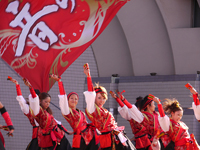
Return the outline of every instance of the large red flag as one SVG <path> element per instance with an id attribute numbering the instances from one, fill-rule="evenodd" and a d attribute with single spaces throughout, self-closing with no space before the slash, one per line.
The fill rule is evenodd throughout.
<path id="1" fill-rule="evenodd" d="M 73 63 L 102 32 L 120 9 L 129 0 L 14 0 L 0 0 L 0 57 L 23 78 L 27 78 L 35 89 L 38 89 L 43 92 L 48 92 L 54 83 L 55 82 L 47 77 L 50 73 L 60 75 Z"/>

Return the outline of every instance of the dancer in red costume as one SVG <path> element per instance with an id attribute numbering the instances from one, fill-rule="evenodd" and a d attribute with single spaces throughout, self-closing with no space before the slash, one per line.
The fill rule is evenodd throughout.
<path id="1" fill-rule="evenodd" d="M 40 150 L 39 146 L 38 145 L 37 137 L 39 125 L 34 118 L 33 112 L 32 112 L 30 108 L 29 110 L 29 106 L 28 104 L 22 95 L 21 89 L 20 88 L 20 84 L 19 86 L 18 81 L 10 77 L 8 77 L 8 80 L 12 81 L 16 86 L 17 96 L 16 98 L 19 103 L 21 109 L 25 116 L 29 119 L 30 123 L 33 127 L 32 134 L 32 139 L 30 143 L 28 145 L 26 149 L 27 150 Z"/>
<path id="2" fill-rule="evenodd" d="M 99 142 L 98 137 L 96 130 L 96 129 L 93 124 L 88 124 L 84 112 L 83 112 L 76 107 L 78 103 L 79 97 L 77 93 L 73 92 L 72 92 L 67 95 L 66 95 L 64 87 L 62 82 L 60 78 L 59 79 L 57 75 L 53 75 L 53 74 L 49 76 L 57 81 L 58 81 L 59 91 L 60 91 L 60 95 L 58 95 L 59 99 L 59 103 L 61 110 L 62 114 L 64 117 L 68 122 L 70 124 L 74 131 L 74 135 L 72 145 L 73 150 L 98 150 L 99 146 L 98 145 Z"/>
<path id="3" fill-rule="evenodd" d="M 0 102 L 0 112 L 5 121 L 7 125 L 8 126 L 4 126 L 0 125 L 0 129 L 6 130 L 9 131 L 7 135 L 10 136 L 12 136 L 14 131 L 13 123 L 12 122 L 8 112 L 7 111 L 5 107 L 6 106 L 2 106 L 4 105 Z M 5 142 L 2 134 L 0 131 L 0 150 L 5 150 Z"/>
<path id="4" fill-rule="evenodd" d="M 194 135 L 189 136 L 188 129 L 189 129 L 185 123 L 181 121 L 181 119 L 183 115 L 183 110 L 179 103 L 176 99 L 165 99 L 165 100 L 162 108 L 162 105 L 157 97 L 156 96 L 153 100 L 158 104 L 158 109 L 160 114 L 159 121 L 160 125 L 165 132 L 169 135 L 171 139 L 175 144 L 174 150 L 199 150 L 199 147 L 194 137 Z M 165 115 L 164 111 L 172 116 L 170 118 L 166 115 Z M 164 110 L 163 109 L 164 107 Z"/>
<path id="5" fill-rule="evenodd" d="M 121 93 L 118 92 L 118 96 L 112 91 L 110 91 L 111 96 L 117 101 L 120 106 L 118 107 L 118 111 L 122 117 L 123 118 L 129 122 L 131 126 L 132 132 L 135 136 L 135 146 L 137 150 L 151 150 L 151 143 L 149 139 L 147 134 L 146 133 L 146 128 L 142 125 L 137 122 L 130 117 L 129 111 L 127 106 L 123 103 L 124 97 Z M 140 111 L 140 103 L 143 98 L 142 97 L 138 97 L 135 104 Z"/>
<path id="6" fill-rule="evenodd" d="M 161 146 L 161 150 L 173 150 L 174 148 L 174 146 L 172 142 L 171 144 L 171 140 L 168 135 L 163 132 L 159 124 L 158 119 L 159 114 L 155 111 L 155 107 L 153 99 L 151 96 L 152 95 L 148 95 L 146 96 L 145 96 L 141 103 L 141 106 L 142 112 L 139 111 L 135 105 L 131 105 L 125 98 L 123 101 L 123 103 L 129 108 L 129 112 L 132 119 L 143 125 L 146 129 L 146 134 L 150 135 L 149 136 L 150 141 L 152 142 L 154 138 L 160 138 Z"/>
<path id="7" fill-rule="evenodd" d="M 33 88 L 30 83 L 26 80 L 24 80 L 25 85 L 27 85 L 28 86 L 31 93 L 31 95 L 29 95 L 29 101 L 31 110 L 32 109 L 35 119 L 38 123 L 40 128 L 39 127 L 38 134 L 38 145 L 44 150 L 71 150 L 71 147 L 69 143 L 64 134 L 66 133 L 64 131 L 59 128 L 62 127 L 61 123 L 54 118 L 52 114 L 52 112 L 49 106 L 51 100 L 51 96 L 47 93 L 43 92 L 44 93 L 40 93 L 39 98 L 36 94 Z"/>
<path id="8" fill-rule="evenodd" d="M 103 106 L 105 103 L 107 99 L 107 92 L 105 88 L 101 86 L 97 86 L 93 88 L 92 82 L 90 74 L 89 65 L 87 64 L 85 65 L 84 66 L 84 73 L 86 74 L 87 78 L 88 87 L 88 91 L 84 92 L 86 103 L 86 113 L 88 117 L 99 131 L 101 132 L 100 139 L 100 146 L 102 150 L 131 150 L 135 149 L 135 148 L 130 141 L 123 133 L 124 127 L 118 127 L 116 122 L 113 116 L 107 109 L 103 108 Z"/>

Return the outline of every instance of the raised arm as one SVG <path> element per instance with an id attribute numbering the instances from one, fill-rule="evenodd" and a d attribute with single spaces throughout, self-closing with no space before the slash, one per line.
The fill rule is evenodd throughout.
<path id="1" fill-rule="evenodd" d="M 184 86 L 189 89 L 193 96 L 193 101 L 195 102 L 192 103 L 192 107 L 194 111 L 195 116 L 198 121 L 200 121 L 200 104 L 197 91 L 196 90 L 190 83 L 188 83 Z"/>
<path id="2" fill-rule="evenodd" d="M 62 114 L 64 115 L 68 115 L 70 112 L 68 104 L 68 100 L 66 95 L 63 83 L 61 80 L 61 77 L 57 77 L 59 76 L 52 74 L 50 75 L 49 76 L 49 77 L 57 81 L 58 83 L 60 94 L 59 96 L 58 94 L 59 100 L 59 104 L 61 111 Z"/>
<path id="3" fill-rule="evenodd" d="M 124 91 L 120 93 L 118 90 L 117 93 L 120 100 L 121 98 L 121 100 L 126 106 L 127 109 L 128 107 L 128 113 L 129 111 L 127 119 L 128 118 L 130 121 L 129 117 L 133 119 L 139 123 L 141 123 L 143 121 L 144 117 L 142 114 L 134 104 L 133 105 L 128 102 L 128 100 L 126 100 L 124 96 L 121 94 L 124 92 L 126 91 Z"/>
<path id="4" fill-rule="evenodd" d="M 90 72 L 89 65 L 88 63 L 83 66 L 84 72 L 86 74 L 87 80 L 88 91 L 86 91 L 84 92 L 86 103 L 86 108 L 87 110 L 90 114 L 94 112 L 95 110 L 95 100 L 96 94 L 93 88 L 92 80 L 91 77 Z"/>
<path id="5" fill-rule="evenodd" d="M 90 72 L 89 65 L 87 62 L 86 65 L 85 63 L 83 67 L 84 69 L 84 73 L 86 74 L 87 80 L 88 91 L 90 92 L 94 91 L 91 77 Z"/>
<path id="6" fill-rule="evenodd" d="M 39 97 L 38 97 L 29 81 L 28 80 L 24 78 L 23 80 L 25 85 L 28 86 L 31 94 L 29 96 L 29 100 L 31 109 L 32 109 L 35 116 L 39 113 L 40 109 Z"/>
<path id="7" fill-rule="evenodd" d="M 24 114 L 28 114 L 29 112 L 29 107 L 27 103 L 26 102 L 26 101 L 22 95 L 21 89 L 19 83 L 18 85 L 18 81 L 14 79 L 13 78 L 8 76 L 7 80 L 9 80 L 14 83 L 15 83 L 16 86 L 17 96 L 16 98 L 19 103 L 21 109 Z"/>
<path id="8" fill-rule="evenodd" d="M 111 94 L 111 95 L 117 102 L 119 104 L 118 111 L 122 117 L 123 118 L 126 120 L 130 120 L 131 118 L 129 114 L 127 106 L 125 105 L 124 104 L 120 98 L 118 97 L 117 96 L 113 91 L 108 92 Z"/>
<path id="9" fill-rule="evenodd" d="M 169 131 L 170 121 L 168 116 L 166 115 L 165 115 L 161 102 L 160 104 L 160 99 L 157 97 L 153 96 L 153 101 L 157 103 L 158 107 L 159 114 L 160 114 L 158 118 L 159 122 L 160 125 L 163 131 L 165 132 Z"/>

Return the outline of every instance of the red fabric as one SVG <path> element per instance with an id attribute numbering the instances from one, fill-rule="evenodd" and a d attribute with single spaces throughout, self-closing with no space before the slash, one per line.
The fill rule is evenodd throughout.
<path id="1" fill-rule="evenodd" d="M 160 114 L 161 117 L 164 117 L 165 115 L 162 105 L 163 104 L 158 104 L 158 110 Z"/>
<path id="2" fill-rule="evenodd" d="M 175 120 L 170 119 L 171 123 L 171 125 L 168 132 L 167 133 L 170 137 L 173 142 L 175 142 L 175 150 L 179 150 L 184 149 L 190 150 L 191 149 L 187 149 L 189 148 L 187 147 L 191 145 L 187 142 L 193 140 L 191 139 L 189 134 L 188 133 L 188 129 L 189 129 L 186 124 L 180 121 L 179 123 L 174 121 Z M 194 150 L 192 147 L 191 150 Z"/>
<path id="3" fill-rule="evenodd" d="M 4 138 L 1 132 L 0 133 L 0 139 L 2 142 L 5 148 L 5 143 Z"/>
<path id="4" fill-rule="evenodd" d="M 2 114 L 3 117 L 8 127 L 9 126 L 13 126 L 11 119 L 8 112 L 6 112 Z"/>
<path id="5" fill-rule="evenodd" d="M 88 117 L 99 131 L 102 132 L 106 132 L 111 131 L 117 128 L 117 124 L 114 117 L 113 116 L 107 109 L 103 108 L 99 108 L 98 107 L 99 111 L 97 109 L 91 114 L 90 115 L 88 111 L 86 111 L 86 114 Z"/>
<path id="6" fill-rule="evenodd" d="M 85 132 L 80 132 L 83 130 L 87 127 L 88 123 L 86 119 L 86 117 L 84 113 L 80 110 L 76 110 L 72 109 L 71 113 L 67 115 L 64 115 L 64 117 L 68 122 L 73 129 L 75 134 L 76 132 L 77 136 L 78 134 L 82 134 L 81 135 L 85 141 L 86 145 L 88 145 L 92 139 L 94 135 L 94 130 L 93 132 L 92 128 L 88 128 Z M 78 142 L 77 137 L 74 138 L 76 138 L 75 142 Z M 80 140 L 79 143 L 81 142 Z M 77 146 L 76 143 L 75 145 Z"/>
<path id="7" fill-rule="evenodd" d="M 124 104 L 118 97 L 115 99 L 122 108 L 124 106 Z"/>
<path id="8" fill-rule="evenodd" d="M 122 101 L 124 102 L 124 103 L 128 108 L 132 108 L 132 106 L 126 99 Z"/>
<path id="9" fill-rule="evenodd" d="M 32 139 L 33 139 L 37 137 L 38 130 L 38 126 L 37 128 L 34 120 L 34 115 L 32 114 L 30 110 L 29 109 L 29 113 L 28 114 L 24 114 L 26 117 L 27 115 L 28 120 L 29 118 L 30 123 L 33 127 L 32 135 Z"/>
<path id="10" fill-rule="evenodd" d="M 23 114 L 29 119 L 30 123 L 33 127 L 36 126 L 34 119 L 34 115 L 29 109 L 29 113 L 27 114 Z"/>
<path id="11" fill-rule="evenodd" d="M 51 137 L 51 134 L 50 133 L 44 133 L 42 134 L 38 134 L 38 143 L 39 147 L 43 148 L 52 147 L 53 146 L 53 142 L 51 141 L 53 141 Z M 45 136 L 43 135 L 45 134 Z"/>
<path id="12" fill-rule="evenodd" d="M 65 95 L 65 90 L 62 82 L 58 82 L 59 89 L 60 93 L 60 95 Z"/>
<path id="13" fill-rule="evenodd" d="M 90 92 L 94 91 L 91 77 L 87 77 L 87 81 L 88 91 Z"/>
<path id="14" fill-rule="evenodd" d="M 99 144 L 100 138 L 96 130 L 96 128 L 92 122 L 91 124 L 90 122 L 89 127 L 93 132 L 95 135 L 95 143 L 97 146 L 98 142 Z"/>
<path id="15" fill-rule="evenodd" d="M 81 139 L 81 135 L 75 135 L 73 136 L 72 147 L 75 148 L 80 148 Z"/>
<path id="16" fill-rule="evenodd" d="M 146 130 L 146 133 L 150 135 L 151 137 L 150 141 L 152 141 L 155 135 L 156 137 L 158 133 L 162 133 L 163 132 L 160 126 L 158 119 L 158 113 L 154 111 L 153 114 L 149 113 L 144 111 L 143 113 L 144 117 L 144 119 L 141 124 L 144 126 L 145 126 Z M 166 133 L 165 135 L 160 137 L 161 140 L 165 148 L 171 141 L 168 135 Z"/>
<path id="17" fill-rule="evenodd" d="M 112 142 L 111 139 L 111 133 L 107 133 L 109 134 L 107 134 L 102 135 L 101 133 L 100 138 L 100 147 L 103 148 L 111 147 Z"/>
<path id="18" fill-rule="evenodd" d="M 146 133 L 145 135 L 140 138 L 136 138 L 135 141 L 135 145 L 136 149 L 139 149 L 146 148 L 151 145 L 151 143 Z"/>
<path id="19" fill-rule="evenodd" d="M 198 96 L 198 92 L 197 94 L 193 94 L 193 99 L 196 106 L 199 105 L 200 105 L 199 99 Z"/>
<path id="20" fill-rule="evenodd" d="M 138 149 L 149 147 L 147 146 L 151 145 L 151 143 L 146 133 L 146 128 L 144 126 L 132 119 L 130 120 L 129 121 L 129 122 L 131 126 L 132 132 L 135 136 L 135 144 L 136 142 L 135 146 L 137 150 Z"/>
<path id="21" fill-rule="evenodd" d="M 30 89 L 29 87 L 30 92 L 32 96 L 32 98 L 35 98 L 36 96 L 36 94 L 32 86 Z"/>
<path id="22" fill-rule="evenodd" d="M 188 138 L 189 139 L 183 138 L 185 139 L 177 140 L 175 143 L 176 148 L 177 146 L 188 145 L 185 143 L 188 143 L 189 144 L 192 140 Z"/>
<path id="23" fill-rule="evenodd" d="M 194 134 L 190 134 L 190 138 L 191 137 L 194 149 L 195 150 L 199 150 L 198 146 L 199 148 L 199 146 L 194 136 Z"/>
<path id="24" fill-rule="evenodd" d="M 47 146 L 51 145 L 53 143 L 51 142 L 55 140 L 55 136 L 56 138 L 56 140 L 59 144 L 64 135 L 64 131 L 63 131 L 58 128 L 57 127 L 57 123 L 52 115 L 50 115 L 47 111 L 42 109 L 41 107 L 39 113 L 36 117 L 35 115 L 35 119 L 38 123 L 40 127 L 39 126 L 38 133 L 38 141 L 39 147 L 41 144 L 46 147 Z M 54 129 L 56 128 L 56 130 L 52 130 Z M 43 135 L 46 134 L 46 136 Z M 44 138 L 47 137 L 47 139 Z M 53 132 L 55 133 L 52 133 Z M 48 141 L 50 142 L 47 142 Z"/>
<path id="25" fill-rule="evenodd" d="M 89 1 L 75 0 L 67 2 L 66 0 L 42 0 L 26 0 L 18 1 L 0 0 L 0 18 L 1 22 L 0 27 L 0 56 L 9 66 L 21 76 L 28 79 L 34 89 L 38 89 L 42 92 L 48 92 L 55 82 L 54 80 L 48 78 L 49 74 L 56 74 L 60 76 L 96 39 L 100 35 L 110 22 L 122 6 L 126 4 L 128 0 L 114 0 L 110 1 L 104 0 L 100 1 L 96 0 Z"/>
<path id="26" fill-rule="evenodd" d="M 17 95 L 20 96 L 22 95 L 20 85 L 18 83 L 16 86 Z"/>
<path id="27" fill-rule="evenodd" d="M 32 133 L 32 139 L 37 138 L 38 128 L 39 127 L 34 127 Z"/>

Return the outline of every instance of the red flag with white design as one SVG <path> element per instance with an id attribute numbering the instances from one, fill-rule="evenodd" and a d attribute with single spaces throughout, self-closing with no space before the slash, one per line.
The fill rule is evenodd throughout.
<path id="1" fill-rule="evenodd" d="M 64 71 L 83 53 L 102 32 L 113 18 L 121 7 L 129 0 L 41 0 L 1 0 L 0 3 L 0 57 L 23 78 L 27 78 L 35 89 L 38 89 L 43 92 L 49 91 L 55 81 L 47 77 L 52 73 L 61 76 Z"/>

